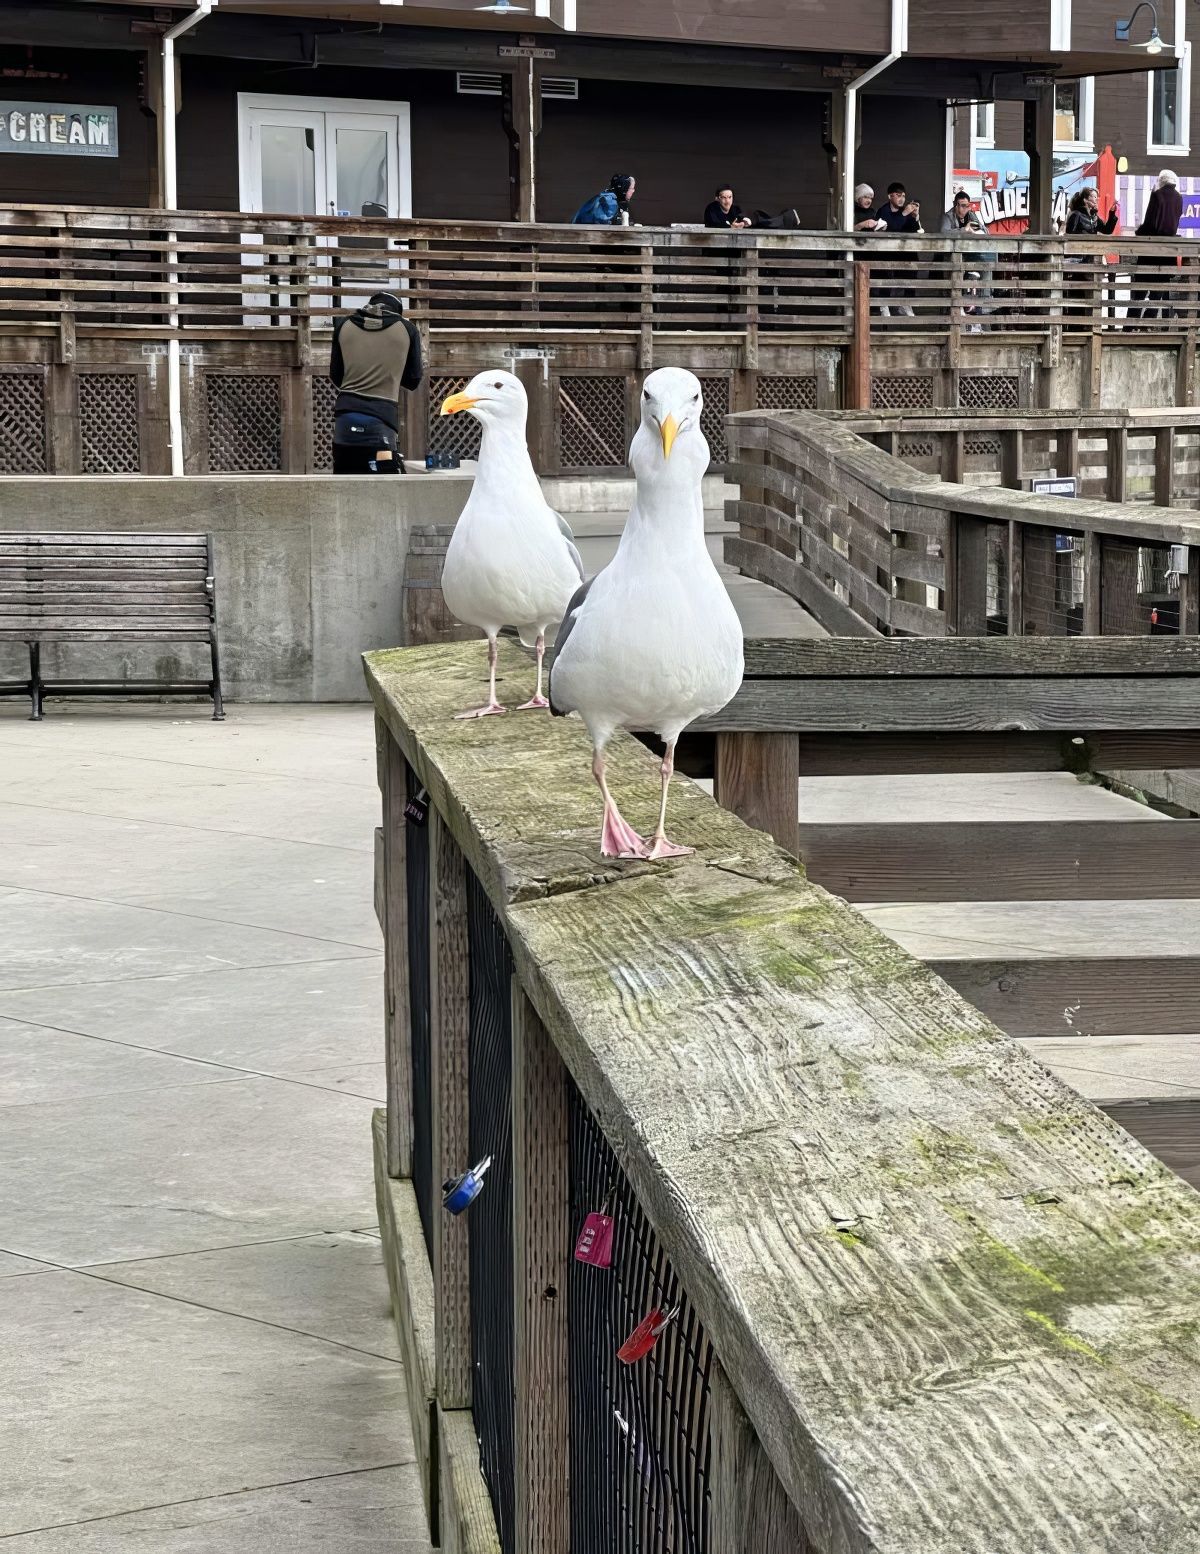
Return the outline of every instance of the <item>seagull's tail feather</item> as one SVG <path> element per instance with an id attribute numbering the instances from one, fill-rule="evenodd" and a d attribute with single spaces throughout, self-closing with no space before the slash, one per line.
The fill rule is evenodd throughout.
<path id="1" fill-rule="evenodd" d="M 555 700 L 555 666 L 569 639 L 575 623 L 591 588 L 594 578 L 583 583 L 571 597 L 555 639 L 550 662 L 548 687 L 551 714 L 555 716 L 567 716 L 572 709 Z"/>

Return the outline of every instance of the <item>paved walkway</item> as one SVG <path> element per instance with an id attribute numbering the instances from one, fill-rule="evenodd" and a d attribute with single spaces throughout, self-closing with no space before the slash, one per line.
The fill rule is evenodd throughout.
<path id="1" fill-rule="evenodd" d="M 234 708 L 224 726 L 189 708 L 53 709 L 41 727 L 25 722 L 16 703 L 0 707 L 0 1532 L 6 1554 L 343 1554 L 415 1554 L 429 1548 L 375 1222 L 368 1120 L 382 1093 L 380 940 L 372 909 L 372 831 L 379 809 L 369 708 Z"/>

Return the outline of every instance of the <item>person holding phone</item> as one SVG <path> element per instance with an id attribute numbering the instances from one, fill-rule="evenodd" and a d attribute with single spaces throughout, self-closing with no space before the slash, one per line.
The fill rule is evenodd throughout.
<path id="1" fill-rule="evenodd" d="M 909 201 L 905 184 L 896 180 L 888 186 L 886 201 L 876 213 L 877 230 L 898 235 L 918 234 L 923 231 L 920 221 L 920 201 Z M 893 307 L 883 306 L 881 310 L 884 316 L 889 316 L 893 311 L 901 316 L 914 317 L 914 310 L 907 301 L 901 300 Z M 909 297 L 911 292 L 893 286 L 894 297 L 901 299 Z M 903 272 L 891 272 L 890 276 L 880 278 L 895 279 Z"/>

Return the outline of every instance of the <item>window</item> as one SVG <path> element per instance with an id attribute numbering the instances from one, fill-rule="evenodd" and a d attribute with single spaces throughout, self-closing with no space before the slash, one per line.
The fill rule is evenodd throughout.
<path id="1" fill-rule="evenodd" d="M 1189 152 L 1190 145 L 1190 43 L 1185 43 L 1179 63 L 1175 68 L 1151 71 L 1148 85 L 1148 113 L 1147 152 Z"/>
<path id="2" fill-rule="evenodd" d="M 1094 80 L 1089 77 L 1076 81 L 1058 82 L 1055 87 L 1055 150 L 1093 150 L 1093 118 Z"/>
<path id="3" fill-rule="evenodd" d="M 972 118 L 972 148 L 985 147 L 990 148 L 994 146 L 995 138 L 995 102 L 977 102 L 973 105 Z"/>

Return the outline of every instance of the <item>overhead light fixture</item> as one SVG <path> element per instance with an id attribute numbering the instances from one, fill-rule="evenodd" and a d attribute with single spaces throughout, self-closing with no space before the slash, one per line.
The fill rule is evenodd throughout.
<path id="1" fill-rule="evenodd" d="M 511 4 L 509 0 L 495 0 L 491 3 L 474 7 L 475 11 L 488 12 L 500 16 L 504 16 L 519 13 L 527 13 L 530 8 L 520 5 Z"/>
<path id="2" fill-rule="evenodd" d="M 1149 54 L 1156 55 L 1162 52 L 1164 45 L 1159 31 L 1156 7 L 1152 0 L 1141 0 L 1127 20 L 1118 20 L 1115 25 L 1115 41 L 1128 43 L 1132 47 L 1143 48 Z M 1134 21 L 1142 10 L 1149 10 L 1152 18 L 1150 37 L 1144 44 L 1132 44 L 1130 38 L 1131 29 Z"/>

